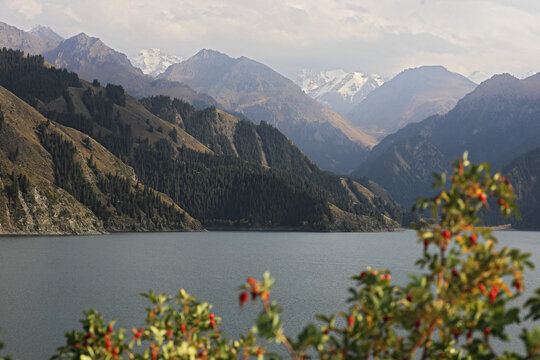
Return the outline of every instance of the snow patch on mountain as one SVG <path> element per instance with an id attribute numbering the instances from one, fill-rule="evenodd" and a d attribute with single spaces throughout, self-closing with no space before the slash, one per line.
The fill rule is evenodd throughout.
<path id="1" fill-rule="evenodd" d="M 141 50 L 138 54 L 131 59 L 134 66 L 138 67 L 142 70 L 144 74 L 150 75 L 154 77 L 162 73 L 170 66 L 174 64 L 182 62 L 183 58 L 178 56 L 166 54 L 157 48 L 152 48 L 150 49 L 145 49 Z"/>
<path id="2" fill-rule="evenodd" d="M 307 69 L 303 69 L 297 77 L 296 82 L 307 94 L 332 109 L 344 114 L 361 101 L 371 92 L 383 84 L 384 80 L 378 75 L 369 75 L 359 72 L 347 72 L 340 69 L 317 72 Z"/>
<path id="3" fill-rule="evenodd" d="M 491 77 L 490 75 L 482 71 L 475 71 L 469 75 L 468 78 L 470 80 L 477 84 L 479 84 L 488 79 Z"/>

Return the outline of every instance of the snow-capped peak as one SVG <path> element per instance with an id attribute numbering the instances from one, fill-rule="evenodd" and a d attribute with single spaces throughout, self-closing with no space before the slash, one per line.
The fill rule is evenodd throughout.
<path id="1" fill-rule="evenodd" d="M 144 49 L 140 51 L 137 55 L 132 58 L 133 65 L 141 69 L 144 73 L 155 77 L 160 74 L 164 72 L 170 65 L 182 62 L 183 58 L 181 57 L 164 53 L 158 48 L 152 48 L 150 49 Z"/>
<path id="2" fill-rule="evenodd" d="M 488 74 L 482 71 L 475 71 L 468 76 L 469 80 L 473 81 L 474 83 L 479 84 L 484 81 L 490 78 L 491 76 Z"/>
<path id="3" fill-rule="evenodd" d="M 336 111 L 344 113 L 361 101 L 372 91 L 382 85 L 384 81 L 380 76 L 374 74 L 368 75 L 361 72 L 347 72 L 340 69 L 317 72 L 307 69 L 303 69 L 297 77 L 297 83 L 307 94 Z"/>

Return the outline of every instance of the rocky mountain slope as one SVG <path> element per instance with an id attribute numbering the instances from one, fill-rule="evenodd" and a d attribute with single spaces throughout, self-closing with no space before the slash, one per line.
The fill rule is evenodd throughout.
<path id="1" fill-rule="evenodd" d="M 36 30 L 35 34 L 31 32 L 26 32 L 15 27 L 2 22 L 0 22 L 0 49 L 4 47 L 9 48 L 22 50 L 26 53 L 35 54 L 41 54 L 55 48 L 60 42 L 60 41 L 45 35 L 45 31 Z"/>
<path id="2" fill-rule="evenodd" d="M 406 70 L 367 95 L 365 99 L 348 113 L 348 118 L 352 124 L 363 129 L 370 134 L 379 139 L 398 130 L 408 124 L 420 121 L 432 115 L 446 113 L 454 107 L 459 99 L 474 90 L 476 84 L 459 74 L 450 72 L 441 66 L 425 66 Z"/>
<path id="3" fill-rule="evenodd" d="M 239 113 L 255 122 L 265 121 L 276 127 L 291 139 L 300 149 L 320 166 L 325 169 L 341 172 L 347 172 L 366 155 L 370 147 L 375 144 L 375 140 L 360 130 L 350 125 L 348 121 L 340 115 L 324 107 L 304 93 L 296 84 L 264 65 L 245 57 L 235 59 L 213 50 L 201 50 L 198 54 L 179 64 L 172 65 L 160 77 L 167 80 L 184 82 L 197 91 L 209 94 L 221 104 L 225 110 Z"/>
<path id="4" fill-rule="evenodd" d="M 36 26 L 30 30 L 30 34 L 31 33 L 38 36 L 42 39 L 49 42 L 54 43 L 57 45 L 62 41 L 64 40 L 64 38 L 58 34 L 52 29 L 49 27 L 38 25 Z"/>
<path id="5" fill-rule="evenodd" d="M 380 76 L 376 75 L 369 75 L 359 72 L 347 72 L 339 69 L 319 72 L 315 72 L 304 68 L 297 77 L 296 82 L 302 89 L 307 94 L 332 110 L 345 115 L 356 105 L 360 103 L 370 92 L 381 86 L 384 82 Z"/>
<path id="6" fill-rule="evenodd" d="M 127 56 L 109 47 L 97 38 L 81 33 L 61 42 L 58 46 L 51 50 L 43 53 L 45 60 L 59 68 L 65 68 L 76 73 L 82 78 L 89 81 L 96 79 L 105 85 L 109 83 L 122 85 L 128 92 L 136 97 L 164 94 L 183 99 L 197 106 L 203 107 L 216 104 L 215 100 L 206 95 L 197 93 L 188 86 L 178 82 L 161 80 L 157 81 L 149 75 L 145 75 L 141 70 L 132 65 Z"/>
<path id="7" fill-rule="evenodd" d="M 78 234 L 101 233 L 108 231 L 159 230 L 201 230 L 201 225 L 165 196 L 139 183 L 133 170 L 92 139 L 76 130 L 49 121 L 34 109 L 4 88 L 0 88 L 0 234 Z M 144 207 L 151 204 L 152 208 Z"/>
<path id="8" fill-rule="evenodd" d="M 499 170 L 519 155 L 540 146 L 540 105 L 540 74 L 523 80 L 505 74 L 495 76 L 479 85 L 474 91 L 466 96 L 447 114 L 432 116 L 421 122 L 408 125 L 394 134 L 390 135 L 374 148 L 368 160 L 355 174 L 360 175 L 367 175 L 387 189 L 398 202 L 407 207 L 411 205 L 417 197 L 429 193 L 431 180 L 428 174 L 446 169 L 452 160 L 460 156 L 465 150 L 469 150 L 469 158 L 474 162 L 489 161 L 494 170 Z"/>

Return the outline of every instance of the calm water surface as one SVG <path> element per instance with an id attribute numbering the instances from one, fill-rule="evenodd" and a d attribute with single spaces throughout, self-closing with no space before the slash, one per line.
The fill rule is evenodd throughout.
<path id="1" fill-rule="evenodd" d="M 413 265 L 420 254 L 421 246 L 417 244 L 414 231 L 398 233 L 291 233 L 247 232 L 171 233 L 126 233 L 101 236 L 69 237 L 0 237 L 0 326 L 3 330 L 0 337 L 6 344 L 4 354 L 10 353 L 20 360 L 48 359 L 63 342 L 63 332 L 80 327 L 78 322 L 84 309 L 95 308 L 102 312 L 107 320 L 116 317 L 118 326 L 130 328 L 142 325 L 147 302 L 139 294 L 150 289 L 175 295 L 180 287 L 196 295 L 199 300 L 214 303 L 214 312 L 223 319 L 222 330 L 235 337 L 249 329 L 258 310 L 248 306 L 241 312 L 237 305 L 238 287 L 248 275 L 259 277 L 268 269 L 277 280 L 272 296 L 285 308 L 283 316 L 288 335 L 295 334 L 309 321 L 314 321 L 314 314 L 335 312 L 346 308 L 347 288 L 353 284 L 348 278 L 369 265 L 375 268 L 390 268 L 393 281 L 402 284 L 407 281 L 407 274 L 419 271 Z M 540 266 L 540 232 L 496 232 L 502 244 L 519 248 L 533 254 L 533 261 Z M 527 273 L 525 285 L 531 290 L 540 286 L 540 271 L 534 270 Z"/>

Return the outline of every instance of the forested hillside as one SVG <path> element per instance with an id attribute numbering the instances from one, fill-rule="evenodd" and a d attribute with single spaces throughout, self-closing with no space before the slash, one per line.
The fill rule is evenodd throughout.
<path id="1" fill-rule="evenodd" d="M 155 103 L 153 111 L 166 119 L 162 119 L 147 110 L 120 87 L 109 84 L 104 88 L 97 81 L 91 84 L 81 80 L 73 73 L 44 67 L 42 57 L 23 57 L 21 52 L 4 50 L 1 57 L 3 65 L 0 71 L 1 84 L 13 90 L 19 96 L 34 104 L 49 119 L 80 130 L 96 140 L 133 167 L 142 182 L 168 194 L 174 201 L 208 226 L 229 226 L 255 228 L 287 228 L 322 230 L 369 230 L 392 229 L 399 225 L 392 219 L 399 219 L 403 213 L 390 201 L 380 200 L 387 205 L 379 210 L 372 203 L 377 196 L 367 189 L 373 196 L 357 196 L 344 186 L 340 177 L 322 172 L 285 137 L 275 129 L 264 123 L 256 126 L 211 107 L 204 110 L 198 110 L 186 103 L 159 98 L 167 107 Z M 25 71 L 37 73 L 31 77 L 33 82 L 21 84 L 20 79 L 25 79 Z M 14 69 L 21 74 L 16 78 L 6 75 Z M 52 89 L 39 92 L 28 90 L 32 86 L 39 89 Z M 98 182 L 105 189 L 109 185 Z M 108 183 L 116 181 L 109 177 Z"/>
<path id="2" fill-rule="evenodd" d="M 5 89 L 0 87 L 1 116 L 0 120 L 0 233 L 99 233 L 107 231 L 146 230 L 177 230 L 202 229 L 199 223 L 164 195 L 138 182 L 133 170 L 89 137 L 73 129 L 64 127 L 46 119 L 35 110 Z"/>
<path id="3" fill-rule="evenodd" d="M 322 170 L 308 158 L 285 136 L 278 130 L 265 122 L 256 125 L 250 121 L 238 119 L 213 107 L 202 110 L 198 110 L 189 104 L 180 100 L 162 96 L 140 99 L 151 112 L 173 123 L 177 123 L 222 158 L 217 162 L 213 156 L 197 156 L 196 163 L 235 167 L 244 164 L 230 157 L 237 157 L 251 163 L 242 165 L 250 169 L 262 169 L 259 165 L 272 168 L 275 175 L 279 174 L 283 182 L 291 184 L 299 180 L 311 186 L 316 185 L 330 202 L 347 211 L 356 214 L 376 217 L 383 214 L 401 222 L 402 218 L 408 225 L 409 218 L 403 218 L 404 213 L 389 196 L 381 197 L 368 180 L 365 186 L 353 181 Z M 363 189 L 356 193 L 350 189 Z M 197 154 L 190 154 L 189 159 Z M 254 179 L 247 179 L 248 184 Z M 374 198 L 377 204 L 372 201 Z"/>

